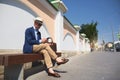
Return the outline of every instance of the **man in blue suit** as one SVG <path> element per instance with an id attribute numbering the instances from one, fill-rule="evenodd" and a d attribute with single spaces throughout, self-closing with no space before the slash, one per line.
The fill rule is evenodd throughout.
<path id="1" fill-rule="evenodd" d="M 61 65 L 59 64 L 63 64 L 69 61 L 67 60 L 69 59 L 62 58 L 57 56 L 56 54 L 51 48 L 47 42 L 46 44 L 47 40 L 46 38 L 41 38 L 41 32 L 40 34 L 39 30 L 41 27 L 43 23 L 43 20 L 39 17 L 38 17 L 34 19 L 34 26 L 27 28 L 25 32 L 25 42 L 23 48 L 23 52 L 27 54 L 32 53 L 38 53 L 43 54 L 45 63 L 47 67 L 48 73 L 49 76 L 60 77 L 60 75 L 56 72 L 54 71 L 52 67 L 53 67 L 53 65 L 51 59 L 51 58 L 57 62 L 57 64 Z"/>

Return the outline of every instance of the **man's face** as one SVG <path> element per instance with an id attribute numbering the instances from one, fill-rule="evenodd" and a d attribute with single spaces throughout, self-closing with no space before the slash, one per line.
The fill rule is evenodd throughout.
<path id="1" fill-rule="evenodd" d="M 35 21 L 35 27 L 36 29 L 40 29 L 41 25 L 42 27 L 43 22 L 39 21 Z"/>

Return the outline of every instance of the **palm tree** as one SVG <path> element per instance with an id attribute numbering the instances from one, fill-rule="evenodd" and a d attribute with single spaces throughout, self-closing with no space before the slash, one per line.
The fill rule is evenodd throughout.
<path id="1" fill-rule="evenodd" d="M 89 24 L 82 24 L 81 26 L 81 30 L 78 32 L 83 33 L 85 33 L 87 38 L 91 41 L 90 42 L 91 46 L 95 46 L 93 45 L 97 42 L 98 38 L 98 31 L 96 27 L 97 27 L 97 22 L 93 23 L 95 22 L 93 22 Z"/>

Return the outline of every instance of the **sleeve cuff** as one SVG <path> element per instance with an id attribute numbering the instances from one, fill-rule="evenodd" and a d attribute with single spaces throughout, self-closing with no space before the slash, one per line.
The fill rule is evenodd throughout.
<path id="1" fill-rule="evenodd" d="M 43 42 L 41 41 L 43 40 L 39 40 L 39 43 Z"/>

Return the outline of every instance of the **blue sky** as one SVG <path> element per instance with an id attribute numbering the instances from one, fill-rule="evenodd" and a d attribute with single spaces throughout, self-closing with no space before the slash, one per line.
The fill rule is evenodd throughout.
<path id="1" fill-rule="evenodd" d="M 112 30 L 113 28 L 114 35 L 114 39 L 117 40 L 118 40 L 117 36 L 116 36 L 119 30 L 120 33 L 120 0 L 62 0 L 66 6 L 67 6 L 68 10 L 64 15 L 67 17 L 72 24 L 79 24 L 77 25 L 85 24 L 93 22 L 91 21 L 96 22 L 97 20 L 98 24 L 97 26 L 98 32 L 98 42 L 101 43 L 103 39 L 106 43 L 107 42 L 113 41 L 112 32 L 111 28 Z"/>

